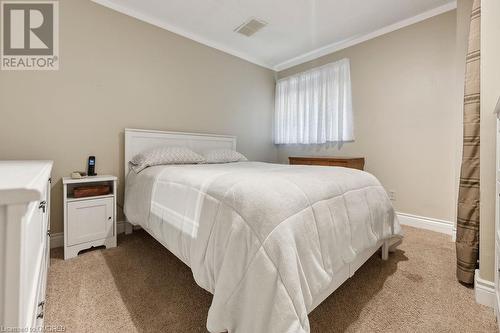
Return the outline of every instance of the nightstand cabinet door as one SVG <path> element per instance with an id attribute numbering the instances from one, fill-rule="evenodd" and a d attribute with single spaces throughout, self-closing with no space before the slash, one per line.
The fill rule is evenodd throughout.
<path id="1" fill-rule="evenodd" d="M 113 208 L 114 198 L 104 198 L 102 199 L 97 199 L 69 202 L 67 208 L 67 224 L 68 228 L 67 235 L 67 244 L 70 246 L 113 236 L 114 215 Z"/>

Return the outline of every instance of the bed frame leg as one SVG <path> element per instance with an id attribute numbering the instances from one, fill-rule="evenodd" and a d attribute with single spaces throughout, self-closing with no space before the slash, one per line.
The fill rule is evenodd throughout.
<path id="1" fill-rule="evenodd" d="M 388 260 L 389 254 L 390 241 L 388 240 L 387 240 L 383 242 L 382 249 L 382 260 Z"/>
<path id="2" fill-rule="evenodd" d="M 394 253 L 399 245 L 402 244 L 402 238 L 394 238 L 396 239 L 392 239 L 389 243 L 389 253 Z"/>
<path id="3" fill-rule="evenodd" d="M 125 222 L 125 234 L 128 235 L 133 233 L 133 225 L 131 223 L 127 222 Z"/>

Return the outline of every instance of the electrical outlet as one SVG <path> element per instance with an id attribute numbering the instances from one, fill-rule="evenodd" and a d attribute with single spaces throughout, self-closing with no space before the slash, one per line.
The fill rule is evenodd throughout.
<path id="1" fill-rule="evenodd" d="M 388 190 L 388 193 L 387 191 L 390 200 L 392 201 L 396 201 L 396 191 L 394 190 Z"/>

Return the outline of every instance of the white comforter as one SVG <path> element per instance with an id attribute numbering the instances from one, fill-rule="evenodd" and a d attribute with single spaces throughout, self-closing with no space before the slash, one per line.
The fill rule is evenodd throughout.
<path id="1" fill-rule="evenodd" d="M 379 241 L 400 233 L 400 228 L 386 192 L 375 177 L 365 172 L 345 168 L 279 165 L 254 162 L 244 162 L 231 164 L 166 166 L 148 168 L 139 174 L 130 173 L 127 179 L 125 213 L 132 223 L 139 224 L 190 267 L 197 283 L 214 295 L 207 321 L 208 331 L 215 332 L 257 333 L 262 332 L 309 332 L 308 312 L 321 293 L 329 286 L 336 271 L 354 259 L 357 253 L 374 246 Z"/>

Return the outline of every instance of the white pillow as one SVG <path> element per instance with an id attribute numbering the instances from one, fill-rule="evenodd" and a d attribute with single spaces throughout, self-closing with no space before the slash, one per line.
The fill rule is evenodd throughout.
<path id="1" fill-rule="evenodd" d="M 140 153 L 133 157 L 129 163 L 130 167 L 134 172 L 138 173 L 148 167 L 158 165 L 181 164 L 191 164 L 204 163 L 205 161 L 204 157 L 185 147 L 177 147 L 168 146 L 164 147 L 160 147 L 151 149 Z"/>
<path id="2" fill-rule="evenodd" d="M 213 149 L 215 150 L 204 151 L 203 155 L 207 163 L 227 163 L 234 162 L 247 161 L 247 158 L 239 152 L 229 149 Z"/>

